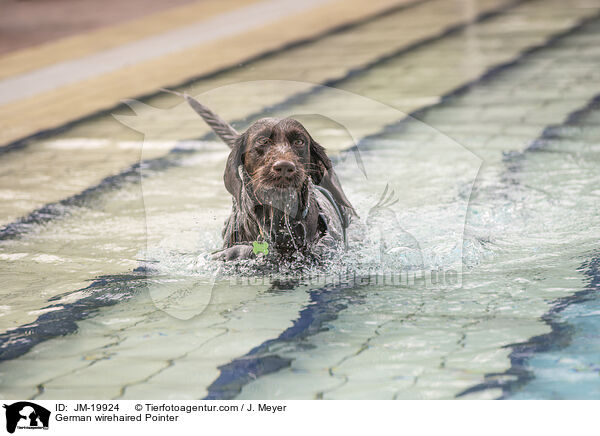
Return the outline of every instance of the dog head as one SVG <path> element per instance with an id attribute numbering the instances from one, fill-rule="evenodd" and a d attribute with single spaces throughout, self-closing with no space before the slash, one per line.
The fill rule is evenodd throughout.
<path id="1" fill-rule="evenodd" d="M 239 180 L 238 168 L 241 164 L 251 179 L 253 189 L 257 192 L 265 189 L 278 188 L 284 189 L 288 188 L 299 189 L 306 181 L 309 176 L 315 184 L 320 183 L 325 171 L 331 168 L 331 161 L 327 156 L 323 147 L 314 140 L 301 123 L 293 119 L 264 118 L 255 122 L 242 134 L 238 138 L 230 155 L 225 173 L 225 186 L 232 195 L 237 196 L 237 184 Z"/>
<path id="2" fill-rule="evenodd" d="M 299 198 L 309 179 L 316 185 L 321 185 L 328 189 L 341 205 L 352 208 L 345 196 L 332 168 L 332 164 L 323 147 L 316 142 L 301 123 L 293 119 L 264 118 L 255 122 L 243 133 L 236 140 L 227 162 L 224 177 L 225 187 L 236 199 L 240 199 L 243 184 L 239 169 L 240 165 L 249 177 L 251 188 L 256 198 L 275 197 L 297 193 Z"/>

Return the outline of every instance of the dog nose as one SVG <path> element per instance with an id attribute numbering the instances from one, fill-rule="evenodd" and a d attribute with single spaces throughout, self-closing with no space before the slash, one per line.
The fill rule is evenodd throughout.
<path id="1" fill-rule="evenodd" d="M 290 176 L 294 174 L 296 170 L 296 167 L 294 163 L 289 161 L 283 160 L 279 160 L 273 164 L 273 168 L 274 172 L 281 176 Z"/>

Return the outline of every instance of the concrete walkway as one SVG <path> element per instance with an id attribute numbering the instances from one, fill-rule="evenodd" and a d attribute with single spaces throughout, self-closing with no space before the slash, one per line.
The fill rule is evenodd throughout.
<path id="1" fill-rule="evenodd" d="M 190 3 L 197 0 L 129 0 L 125 2 L 118 0 L 103 0 L 101 9 L 96 0 L 51 0 L 37 1 L 3 0 L 0 18 L 0 29 L 2 29 L 2 38 L 0 38 L 0 55 L 32 47 L 105 27 L 127 22 Z"/>
<path id="2" fill-rule="evenodd" d="M 122 99 L 149 93 L 162 86 L 166 86 L 237 64 L 267 51 L 277 49 L 300 39 L 307 38 L 408 1 L 404 0 L 374 0 L 367 3 L 356 0 L 312 0 L 301 2 L 289 0 L 228 0 L 198 2 L 149 16 L 130 23 L 126 23 L 8 54 L 0 59 L 0 145 L 10 143 L 46 129 L 51 129 L 96 111 L 112 107 Z"/>

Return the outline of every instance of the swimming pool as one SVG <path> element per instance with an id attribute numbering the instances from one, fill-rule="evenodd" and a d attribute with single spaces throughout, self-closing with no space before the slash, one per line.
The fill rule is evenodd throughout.
<path id="1" fill-rule="evenodd" d="M 558 1 L 480 2 L 476 11 L 458 2 L 424 1 L 369 20 L 181 86 L 241 128 L 264 114 L 298 114 L 309 130 L 333 155 L 343 186 L 364 221 L 372 217 L 373 239 L 325 271 L 336 277 L 351 270 L 356 276 L 316 283 L 278 277 L 255 281 L 222 276 L 207 254 L 220 245 L 220 230 L 231 204 L 221 180 L 227 151 L 186 106 L 170 95 L 158 94 L 131 106 L 138 115 L 120 107 L 117 119 L 101 114 L 5 153 L 0 164 L 5 227 L 0 230 L 3 286 L 0 325 L 0 395 L 6 398 L 273 398 L 424 398 L 598 398 L 598 310 L 599 107 L 600 4 L 586 0 L 568 8 Z M 457 283 L 375 283 L 371 266 L 401 263 L 411 270 L 456 271 Z M 371 213 L 387 185 L 399 203 Z M 351 60 L 337 58 L 349 46 L 357 55 Z M 289 69 L 310 58 L 314 67 Z M 367 177 L 356 162 L 357 149 Z M 124 124 L 146 133 L 143 138 Z"/>

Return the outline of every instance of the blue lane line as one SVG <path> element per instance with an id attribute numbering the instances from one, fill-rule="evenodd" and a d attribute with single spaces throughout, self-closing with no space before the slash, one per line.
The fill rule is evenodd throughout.
<path id="1" fill-rule="evenodd" d="M 289 328 L 284 331 L 276 338 L 267 341 L 254 348 L 245 355 L 235 359 L 229 363 L 219 367 L 220 375 L 208 388 L 208 395 L 203 399 L 210 400 L 224 400 L 231 399 L 238 395 L 244 386 L 262 376 L 276 372 L 291 365 L 292 360 L 278 355 L 273 350 L 274 346 L 278 347 L 284 344 L 290 344 L 300 350 L 304 347 L 311 347 L 304 340 L 309 337 L 329 329 L 327 324 L 337 319 L 341 311 L 351 305 L 363 303 L 363 299 L 360 294 L 360 288 L 353 281 L 335 286 L 331 285 L 310 292 L 310 301 L 304 309 L 300 311 L 299 316 Z"/>
<path id="2" fill-rule="evenodd" d="M 171 152 L 169 157 L 158 158 L 135 164 L 118 174 L 107 177 L 96 185 L 92 186 L 77 194 L 54 203 L 49 203 L 33 211 L 27 215 L 0 228 L 0 241 L 14 239 L 48 222 L 68 216 L 68 212 L 77 207 L 89 207 L 106 192 L 117 190 L 127 184 L 138 183 L 142 177 L 140 169 L 143 165 L 144 171 L 159 171 L 178 165 L 177 161 L 172 157 L 175 153 L 180 156 L 185 153 L 190 153 L 186 150 L 180 150 Z"/>
<path id="3" fill-rule="evenodd" d="M 551 333 L 533 337 L 525 342 L 505 346 L 513 350 L 509 356 L 511 363 L 511 367 L 503 373 L 494 373 L 486 374 L 484 382 L 459 393 L 457 397 L 489 389 L 501 388 L 503 393 L 500 399 L 508 399 L 520 391 L 524 390 L 526 385 L 535 379 L 535 375 L 529 363 L 537 355 L 567 348 L 572 342 L 575 335 L 582 335 L 581 331 L 576 333 L 573 324 L 577 323 L 578 319 L 564 320 L 561 313 L 571 307 L 577 305 L 584 307 L 587 302 L 594 304 L 600 300 L 600 253 L 593 253 L 590 261 L 583 263 L 578 270 L 590 279 L 583 291 L 577 292 L 570 296 L 556 300 L 551 304 L 551 308 L 541 319 L 551 327 Z M 582 119 L 592 112 L 600 109 L 600 94 L 590 99 L 587 104 L 568 115 L 564 123 L 557 125 L 551 125 L 545 128 L 539 138 L 535 139 L 523 152 L 512 153 L 506 156 L 507 173 L 514 173 L 520 171 L 523 160 L 532 153 L 541 151 L 549 142 L 560 138 L 560 131 L 566 127 L 576 126 Z M 582 317 L 587 317 L 590 311 L 582 310 Z M 600 391 L 596 397 L 600 398 Z"/>
<path id="4" fill-rule="evenodd" d="M 545 349 L 524 357 L 523 364 L 534 376 L 525 384 L 514 389 L 506 397 L 510 399 L 600 399 L 600 258 L 597 254 L 592 260 L 584 265 L 584 273 L 590 280 L 585 290 L 562 302 L 559 310 L 552 314 L 552 326 L 559 326 L 555 337 L 556 343 L 551 344 Z"/>
<path id="5" fill-rule="evenodd" d="M 569 114 L 565 122 L 558 125 L 553 125 L 546 127 L 538 139 L 532 142 L 527 148 L 525 152 L 535 151 L 544 148 L 550 140 L 560 138 L 562 129 L 566 126 L 570 126 L 578 124 L 583 118 L 587 116 L 590 112 L 595 111 L 600 109 L 600 95 L 597 95 L 588 102 L 584 107 Z"/>
<path id="6" fill-rule="evenodd" d="M 390 124 L 379 131 L 371 135 L 365 136 L 355 148 L 359 146 L 362 151 L 377 146 L 377 140 L 380 136 L 393 133 L 398 134 L 404 129 L 410 125 L 415 119 L 419 120 L 426 116 L 428 112 L 434 110 L 441 105 L 454 98 L 466 94 L 474 87 L 484 85 L 492 80 L 497 79 L 499 75 L 512 67 L 527 61 L 530 56 L 535 54 L 540 51 L 550 48 L 564 39 L 580 31 L 585 27 L 593 24 L 600 20 L 600 13 L 582 19 L 574 26 L 562 32 L 556 34 L 547 39 L 544 43 L 529 48 L 525 50 L 516 58 L 507 62 L 497 65 L 486 71 L 483 75 L 456 88 L 441 96 L 439 101 L 428 106 L 425 106 L 410 113 L 404 119 Z M 577 111 L 572 114 L 573 118 L 581 117 L 580 111 Z M 548 136 L 556 126 L 548 126 Z"/>
<path id="7" fill-rule="evenodd" d="M 133 274 L 100 277 L 87 287 L 77 292 L 84 292 L 90 294 L 72 303 L 62 304 L 58 303 L 48 305 L 41 310 L 59 308 L 43 314 L 33 322 L 8 331 L 0 335 L 0 362 L 16 358 L 26 353 L 38 344 L 51 339 L 73 333 L 77 331 L 77 321 L 88 318 L 97 313 L 99 308 L 113 305 L 128 300 L 145 288 L 146 280 L 145 274 Z M 64 295 L 54 297 L 48 301 L 59 301 Z"/>
<path id="8" fill-rule="evenodd" d="M 513 348 L 509 356 L 511 363 L 511 367 L 503 373 L 494 373 L 486 374 L 484 382 L 469 388 L 457 395 L 459 397 L 472 393 L 492 389 L 502 389 L 503 393 L 500 399 L 507 399 L 525 389 L 528 384 L 535 380 L 535 374 L 529 364 L 530 360 L 540 354 L 563 349 L 570 344 L 574 336 L 581 333 L 575 331 L 571 323 L 562 319 L 561 313 L 572 306 L 600 300 L 600 253 L 596 253 L 590 262 L 585 262 L 578 271 L 582 271 L 589 279 L 585 289 L 567 297 L 556 300 L 549 311 L 541 319 L 550 326 L 552 332 L 534 337 L 523 343 L 509 345 L 504 348 Z"/>

